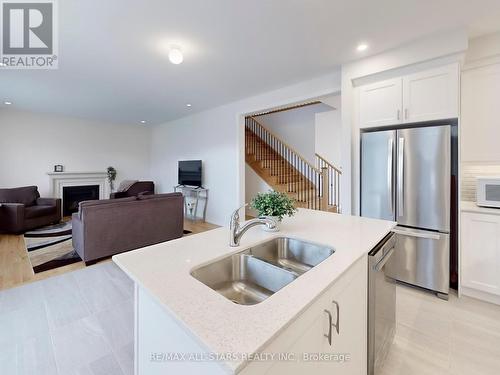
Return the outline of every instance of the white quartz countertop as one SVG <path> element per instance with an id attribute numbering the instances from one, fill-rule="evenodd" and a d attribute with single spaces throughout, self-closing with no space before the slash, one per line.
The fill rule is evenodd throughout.
<path id="1" fill-rule="evenodd" d="M 485 214 L 489 214 L 500 215 L 500 208 L 496 208 L 482 207 L 478 206 L 475 202 L 466 201 L 462 201 L 461 204 L 461 211 L 464 212 L 481 213 Z"/>
<path id="2" fill-rule="evenodd" d="M 208 352 L 252 354 L 262 349 L 354 263 L 368 252 L 392 230 L 396 223 L 391 222 L 303 209 L 293 217 L 284 219 L 279 232 L 274 233 L 264 232 L 260 226 L 250 228 L 243 236 L 239 247 L 229 247 L 229 229 L 225 227 L 113 256 L 113 261 L 141 287 L 148 291 L 165 309 L 167 313 L 179 321 Z M 333 255 L 259 304 L 248 306 L 235 304 L 191 276 L 192 269 L 279 236 L 292 237 L 329 246 L 336 250 Z M 242 361 L 224 362 L 228 371 L 239 371 L 247 364 Z"/>

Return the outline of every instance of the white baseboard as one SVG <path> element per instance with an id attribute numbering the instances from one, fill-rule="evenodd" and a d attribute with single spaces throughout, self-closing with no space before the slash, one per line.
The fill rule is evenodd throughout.
<path id="1" fill-rule="evenodd" d="M 498 305 L 500 305 L 500 296 L 488 293 L 465 287 L 461 286 L 461 295 L 470 297 Z"/>

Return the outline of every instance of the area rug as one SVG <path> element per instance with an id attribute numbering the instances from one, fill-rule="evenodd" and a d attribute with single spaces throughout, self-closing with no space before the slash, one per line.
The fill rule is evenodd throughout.
<path id="1" fill-rule="evenodd" d="M 41 272 L 60 267 L 81 261 L 81 259 L 73 248 L 72 244 L 71 227 L 71 221 L 45 227 L 25 233 L 24 238 L 30 261 L 35 273 Z"/>

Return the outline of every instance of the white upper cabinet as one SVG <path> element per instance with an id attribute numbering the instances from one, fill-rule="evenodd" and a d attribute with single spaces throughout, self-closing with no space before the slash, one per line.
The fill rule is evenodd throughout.
<path id="1" fill-rule="evenodd" d="M 397 78 L 360 87 L 360 128 L 376 127 L 396 124 L 401 123 L 402 115 L 402 82 L 401 78 Z"/>
<path id="2" fill-rule="evenodd" d="M 459 75 L 458 64 L 455 64 L 417 73 L 403 77 L 403 102 L 404 122 L 408 123 L 453 118 L 458 117 L 459 87 Z"/>
<path id="3" fill-rule="evenodd" d="M 500 138 L 500 126 L 498 126 L 500 115 L 500 108 L 499 104 L 500 92 L 500 63 L 481 66 L 466 70 L 462 73 L 461 90 L 461 156 L 462 162 L 487 163 L 494 163 L 496 164 L 500 162 L 500 147 L 498 147 L 498 141 Z"/>
<path id="4" fill-rule="evenodd" d="M 437 68 L 423 71 L 409 75 L 367 85 L 361 86 L 359 90 L 359 118 L 360 128 L 368 128 L 453 118 L 457 118 L 459 111 L 459 68 L 458 63 Z"/>

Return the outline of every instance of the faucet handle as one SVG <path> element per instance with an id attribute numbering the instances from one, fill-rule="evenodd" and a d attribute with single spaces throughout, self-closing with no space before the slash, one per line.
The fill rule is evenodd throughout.
<path id="1" fill-rule="evenodd" d="M 241 209 L 246 207 L 247 205 L 248 207 L 248 203 L 245 203 L 244 205 L 238 208 L 234 211 L 232 216 L 235 220 L 239 220 L 239 212 Z"/>

